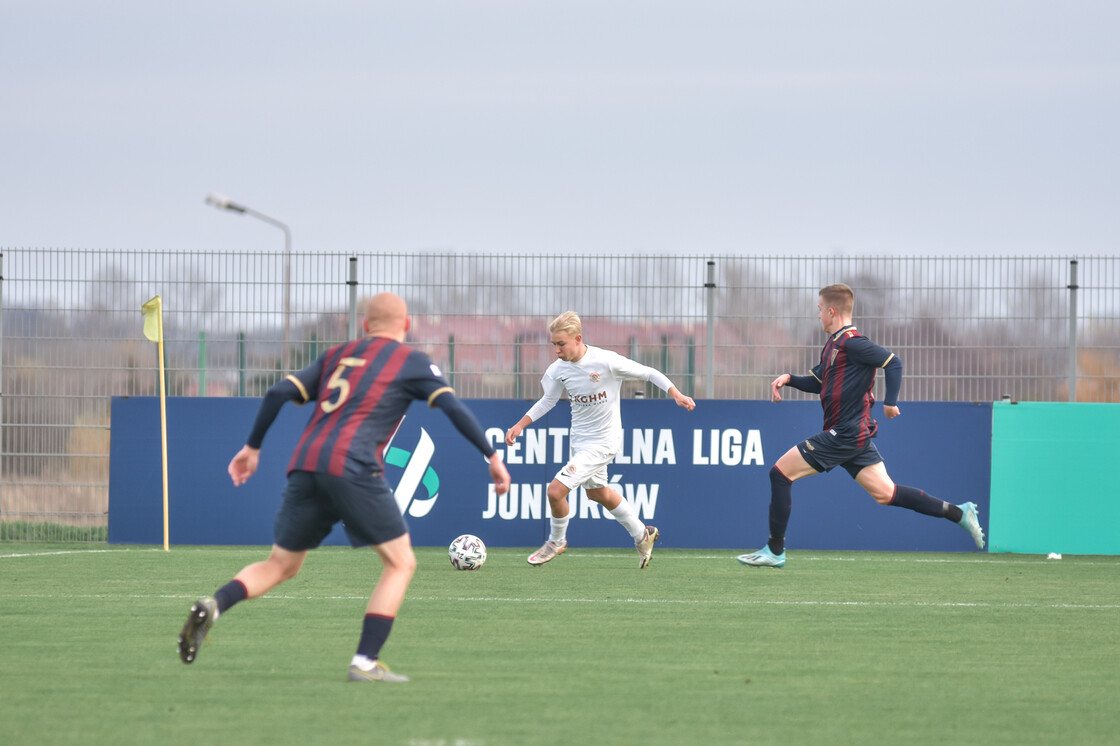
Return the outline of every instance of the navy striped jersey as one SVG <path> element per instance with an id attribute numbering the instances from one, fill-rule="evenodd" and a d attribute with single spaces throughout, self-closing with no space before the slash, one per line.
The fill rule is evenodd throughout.
<path id="1" fill-rule="evenodd" d="M 315 401 L 315 407 L 291 458 L 287 473 L 297 470 L 327 473 L 335 476 L 364 479 L 383 471 L 382 452 L 413 400 L 426 400 L 431 406 L 437 396 L 452 389 L 426 354 L 386 337 L 367 337 L 331 348 L 307 368 L 287 377 L 300 391 L 303 402 Z"/>
<path id="2" fill-rule="evenodd" d="M 854 437 L 860 445 L 877 433 L 877 424 L 870 414 L 875 399 L 872 390 L 877 369 L 886 367 L 894 357 L 893 353 L 860 334 L 853 325 L 842 328 L 830 336 L 823 348 L 820 363 L 811 370 L 812 374 L 821 384 L 820 398 L 824 414 L 824 430 L 839 430 L 844 437 Z"/>

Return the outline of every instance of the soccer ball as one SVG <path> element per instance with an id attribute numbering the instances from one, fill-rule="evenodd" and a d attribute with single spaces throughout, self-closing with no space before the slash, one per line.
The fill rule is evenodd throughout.
<path id="1" fill-rule="evenodd" d="M 479 537 L 469 534 L 465 534 L 458 537 L 450 544 L 448 552 L 451 565 L 459 570 L 475 570 L 481 567 L 485 563 L 487 556 L 486 546 Z"/>

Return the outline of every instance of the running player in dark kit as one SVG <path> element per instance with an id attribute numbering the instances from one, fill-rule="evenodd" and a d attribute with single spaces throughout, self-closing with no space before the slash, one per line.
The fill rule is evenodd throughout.
<path id="1" fill-rule="evenodd" d="M 748 566 L 782 568 L 785 563 L 785 536 L 791 510 L 791 489 L 793 481 L 841 466 L 880 504 L 906 508 L 926 515 L 945 518 L 957 523 L 971 535 L 978 549 L 985 545 L 975 503 L 950 504 L 912 487 L 894 484 L 872 439 L 878 427 L 870 412 L 875 399 L 871 392 L 877 370 L 884 369 L 886 386 L 883 410 L 888 419 L 901 414 L 897 403 L 902 377 L 902 362 L 892 353 L 861 335 L 852 323 L 855 293 L 845 284 L 834 284 L 820 290 L 817 315 L 828 337 L 819 362 L 808 376 L 779 375 L 771 384 L 772 401 L 781 401 L 780 389 L 787 385 L 802 391 L 820 394 L 824 417 L 824 430 L 789 449 L 770 470 L 771 500 L 769 511 L 770 537 L 766 546 L 756 552 L 740 555 L 737 561 Z"/>
<path id="2" fill-rule="evenodd" d="M 267 391 L 246 444 L 235 456 L 227 468 L 235 486 L 240 486 L 256 472 L 263 438 L 286 401 L 313 402 L 314 410 L 290 461 L 282 504 L 275 519 L 275 543 L 268 559 L 245 567 L 226 585 L 194 603 L 179 638 L 179 654 L 184 663 L 192 663 L 212 624 L 236 602 L 259 597 L 299 572 L 308 551 L 318 546 L 341 520 L 353 546 L 372 546 L 383 562 L 383 571 L 368 603 L 358 647 L 347 674 L 350 681 L 404 682 L 409 678 L 389 671 L 378 659 L 404 597 L 416 565 L 408 531 L 392 489 L 383 478 L 382 451 L 414 399 L 443 410 L 458 430 L 489 458 L 489 471 L 499 495 L 509 490 L 510 476 L 473 415 L 462 405 L 436 365 L 426 355 L 403 344 L 410 324 L 405 301 L 392 293 L 381 293 L 368 300 L 364 322 L 365 338 L 333 347 L 308 367 L 279 381 Z"/>

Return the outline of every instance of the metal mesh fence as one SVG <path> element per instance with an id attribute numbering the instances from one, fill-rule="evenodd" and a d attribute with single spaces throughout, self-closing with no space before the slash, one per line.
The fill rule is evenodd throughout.
<path id="1" fill-rule="evenodd" d="M 6 249 L 0 266 L 0 539 L 104 539 L 108 499 L 109 398 L 158 394 L 156 346 L 143 337 L 139 305 L 155 295 L 163 296 L 167 391 L 170 396 L 259 396 L 287 369 L 299 369 L 332 345 L 356 336 L 362 296 L 388 289 L 407 299 L 414 320 L 409 342 L 438 360 L 462 398 L 535 398 L 540 375 L 553 358 L 546 324 L 561 311 L 576 310 L 584 319 L 585 339 L 663 370 L 683 391 L 699 398 L 766 398 L 775 374 L 808 371 L 825 340 L 816 317 L 817 290 L 828 284 L 845 281 L 856 293 L 855 323 L 862 332 L 900 355 L 905 365 L 903 401 L 992 401 L 1008 395 L 1014 400 L 1120 402 L 1120 257 L 1048 258 L 573 256 L 430 254 L 212 253 Z M 623 395 L 662 396 L 656 387 L 629 384 Z"/>

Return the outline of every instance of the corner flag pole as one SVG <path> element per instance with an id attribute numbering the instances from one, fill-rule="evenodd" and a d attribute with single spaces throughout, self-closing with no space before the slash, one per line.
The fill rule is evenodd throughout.
<path id="1" fill-rule="evenodd" d="M 159 387 L 160 397 L 161 439 L 163 506 L 163 536 L 164 550 L 169 552 L 169 516 L 166 413 L 166 387 L 164 357 L 164 343 L 161 296 L 157 296 L 142 305 L 141 311 L 144 319 L 144 335 L 150 340 L 158 343 Z"/>

